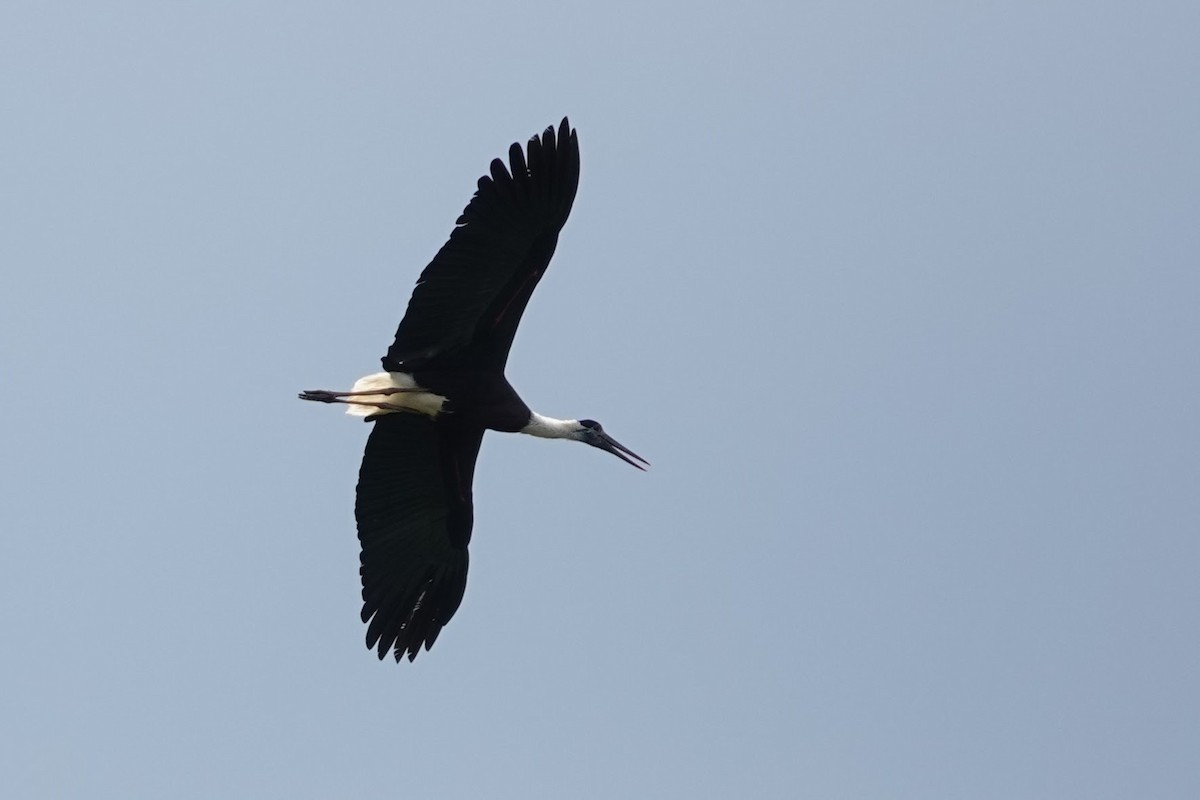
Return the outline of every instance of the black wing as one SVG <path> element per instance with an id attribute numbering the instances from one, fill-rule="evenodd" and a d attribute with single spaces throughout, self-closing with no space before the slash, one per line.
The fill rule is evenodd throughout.
<path id="1" fill-rule="evenodd" d="M 362 620 L 369 623 L 366 639 L 368 648 L 377 648 L 381 660 L 391 648 L 398 662 L 406 653 L 411 662 L 423 646 L 428 650 L 461 603 L 466 584 L 469 541 L 473 524 L 472 477 L 484 429 L 433 421 L 412 413 L 381 416 L 373 425 L 360 470 L 355 511 L 361 545 Z"/>
<path id="2" fill-rule="evenodd" d="M 509 150 L 510 171 L 499 158 L 492 161 L 489 175 L 481 176 L 474 196 L 459 218 L 449 239 L 422 273 L 382 366 L 389 371 L 409 371 L 440 355 L 457 355 L 477 366 L 503 367 L 523 310 L 555 251 L 558 235 L 572 207 L 579 181 L 579 153 L 577 135 L 564 117 L 556 134 L 553 126 L 528 142 L 526 154 L 517 143 Z"/>

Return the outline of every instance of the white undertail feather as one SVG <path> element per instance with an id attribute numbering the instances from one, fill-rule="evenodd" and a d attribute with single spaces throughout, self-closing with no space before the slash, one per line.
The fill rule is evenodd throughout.
<path id="1" fill-rule="evenodd" d="M 561 420 L 543 416 L 531 410 L 531 419 L 520 432 L 544 438 L 551 438 L 574 439 L 581 429 L 577 420 Z"/>
<path id="2" fill-rule="evenodd" d="M 435 417 L 443 410 L 446 398 L 431 392 L 420 391 L 388 394 L 366 395 L 346 398 L 355 402 L 347 405 L 347 414 L 364 417 L 373 416 L 400 411 L 408 411 Z M 408 373 L 381 372 L 365 376 L 357 380 L 352 388 L 353 392 L 375 391 L 392 388 L 415 389 L 420 388 Z M 399 408 L 383 409 L 370 405 L 363 405 L 358 403 L 382 403 Z"/>

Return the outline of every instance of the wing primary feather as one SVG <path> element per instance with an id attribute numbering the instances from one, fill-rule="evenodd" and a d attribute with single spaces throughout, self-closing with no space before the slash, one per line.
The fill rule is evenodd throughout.
<path id="1" fill-rule="evenodd" d="M 509 159 L 511 171 L 513 178 L 522 188 L 527 190 L 530 182 L 528 169 L 522 148 L 517 142 L 510 146 L 509 153 Z"/>

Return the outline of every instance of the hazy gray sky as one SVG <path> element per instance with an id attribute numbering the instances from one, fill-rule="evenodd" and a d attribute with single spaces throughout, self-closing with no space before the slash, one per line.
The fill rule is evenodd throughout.
<path id="1" fill-rule="evenodd" d="M 54 3 L 6 2 L 0 10 L 0 452 L 0 794 L 6 797 L 867 798 L 1194 798 L 1200 795 L 1200 314 L 1200 6 L 1195 3 Z M 592 417 L 655 465 L 646 475 L 587 448 L 489 433 L 478 466 L 470 584 L 460 613 L 415 664 L 379 663 L 362 643 L 352 494 L 367 426 L 294 397 L 376 370 L 419 272 L 446 237 L 490 159 L 567 114 L 579 131 L 584 171 L 573 215 L 518 335 L 508 374 L 533 408 L 556 417 Z"/>

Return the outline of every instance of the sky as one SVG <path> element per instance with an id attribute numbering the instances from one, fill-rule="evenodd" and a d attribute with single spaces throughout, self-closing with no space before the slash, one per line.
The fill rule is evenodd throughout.
<path id="1" fill-rule="evenodd" d="M 688 798 L 1194 798 L 1200 795 L 1200 76 L 1200 5 L 1186 2 L 300 3 L 12 2 L 0 6 L 0 615 L 0 796 L 36 798 L 621 797 Z M 367 426 L 295 393 L 344 386 L 378 368 L 418 273 L 441 245 L 491 159 L 568 114 L 579 134 L 583 176 L 571 218 L 517 336 L 507 375 L 533 409 L 558 418 L 592 418 L 654 465 L 645 475 L 594 449 L 493 432 L 485 438 L 475 480 L 476 521 L 465 602 L 432 649 L 410 664 L 380 663 L 363 645 L 352 500 Z"/>

